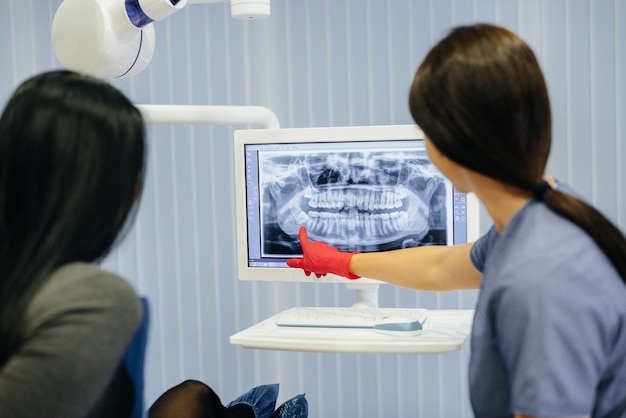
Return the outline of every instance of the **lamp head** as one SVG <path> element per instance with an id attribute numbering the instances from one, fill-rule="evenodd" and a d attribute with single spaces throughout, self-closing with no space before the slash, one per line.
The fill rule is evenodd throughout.
<path id="1" fill-rule="evenodd" d="M 55 14 L 52 26 L 52 44 L 56 55 L 62 65 L 69 69 L 99 77 L 112 78 L 135 75 L 147 67 L 152 58 L 155 44 L 155 34 L 153 21 L 162 19 L 185 6 L 187 0 L 64 0 Z"/>
<path id="2" fill-rule="evenodd" d="M 105 78 L 113 78 L 131 76 L 141 72 L 151 61 L 155 45 L 155 33 L 153 22 L 162 19 L 183 8 L 188 3 L 209 3 L 223 1 L 230 1 L 232 17 L 239 19 L 255 19 L 264 18 L 270 15 L 270 0 L 67 0 L 63 0 L 54 17 L 52 28 L 52 44 L 56 55 L 62 65 L 71 70 Z"/>

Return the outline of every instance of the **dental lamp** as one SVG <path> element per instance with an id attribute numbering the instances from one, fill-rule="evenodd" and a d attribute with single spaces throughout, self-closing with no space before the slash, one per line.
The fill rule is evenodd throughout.
<path id="1" fill-rule="evenodd" d="M 231 6 L 231 17 L 239 19 L 255 19 L 270 16 L 270 0 L 64 0 L 55 13 L 52 26 L 52 45 L 55 53 L 62 65 L 69 69 L 105 78 L 127 77 L 137 74 L 146 68 L 152 58 L 155 45 L 155 32 L 153 22 L 161 20 L 190 4 L 229 2 Z"/>

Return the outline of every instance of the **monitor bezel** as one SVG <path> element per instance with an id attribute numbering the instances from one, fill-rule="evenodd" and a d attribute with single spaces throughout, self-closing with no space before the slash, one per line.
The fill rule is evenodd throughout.
<path id="1" fill-rule="evenodd" d="M 301 282 L 351 283 L 351 280 L 331 274 L 318 278 L 313 275 L 307 276 L 301 269 L 262 267 L 250 267 L 248 263 L 248 230 L 246 196 L 245 159 L 245 145 L 250 144 L 283 144 L 305 142 L 340 142 L 353 141 L 358 142 L 384 140 L 424 140 L 423 133 L 417 125 L 389 125 L 293 128 L 235 130 L 234 136 L 235 199 L 236 221 L 237 267 L 239 281 Z M 467 241 L 472 242 L 479 238 L 479 202 L 474 194 L 470 193 L 466 195 L 467 213 Z M 357 281 L 363 283 L 382 283 L 376 280 L 364 278 Z"/>

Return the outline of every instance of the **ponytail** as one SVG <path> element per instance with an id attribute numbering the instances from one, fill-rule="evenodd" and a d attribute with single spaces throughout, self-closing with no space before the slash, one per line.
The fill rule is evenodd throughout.
<path id="1" fill-rule="evenodd" d="M 626 239 L 620 230 L 610 221 L 597 210 L 583 201 L 566 193 L 550 188 L 543 193 L 542 199 L 548 207 L 556 213 L 576 224 L 590 236 L 604 253 L 613 265 L 624 282 L 626 283 Z"/>

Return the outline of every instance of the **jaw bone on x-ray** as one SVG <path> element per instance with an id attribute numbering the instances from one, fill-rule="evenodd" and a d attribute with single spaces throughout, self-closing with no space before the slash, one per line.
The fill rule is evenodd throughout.
<path id="1" fill-rule="evenodd" d="M 306 226 L 309 239 L 323 241 L 343 251 L 376 251 L 425 245 L 446 245 L 446 190 L 444 177 L 429 161 L 423 150 L 395 150 L 312 152 L 303 154 L 281 151 L 269 152 L 259 156 L 259 171 L 262 203 L 261 212 L 264 256 L 292 255 L 301 253 L 298 237 L 299 226 Z"/>

